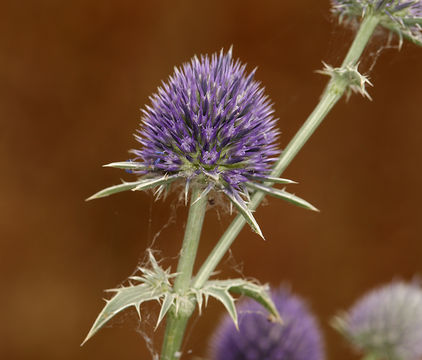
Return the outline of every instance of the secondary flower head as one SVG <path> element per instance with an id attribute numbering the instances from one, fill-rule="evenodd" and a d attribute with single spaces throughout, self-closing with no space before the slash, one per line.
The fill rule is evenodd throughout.
<path id="1" fill-rule="evenodd" d="M 341 21 L 345 16 L 353 18 L 371 15 L 377 16 L 381 25 L 386 28 L 395 32 L 400 36 L 400 38 L 404 37 L 422 46 L 422 0 L 331 0 L 333 13 L 340 16 Z"/>
<path id="2" fill-rule="evenodd" d="M 335 319 L 334 325 L 357 349 L 378 359 L 387 359 L 416 360 L 422 358 L 422 290 L 419 285 L 400 282 L 395 282 L 371 291 L 365 295 L 346 313 Z"/>
<path id="3" fill-rule="evenodd" d="M 270 322 L 267 318 L 266 312 L 256 301 L 248 300 L 238 305 L 239 319 L 239 330 L 237 330 L 229 317 L 225 317 L 216 331 L 211 344 L 211 360 L 320 360 L 324 359 L 324 353 L 322 337 L 317 323 L 304 301 L 292 294 L 288 289 L 282 287 L 272 292 L 272 298 L 283 320 L 283 324 Z"/>
<path id="4" fill-rule="evenodd" d="M 309 209 L 316 210 L 312 205 L 292 194 L 266 186 L 265 182 L 290 184 L 294 181 L 269 177 L 272 163 L 279 152 L 275 143 L 278 133 L 271 103 L 260 84 L 254 80 L 254 71 L 247 73 L 243 64 L 232 59 L 231 49 L 226 53 L 222 52 L 210 56 L 195 57 L 180 68 L 175 68 L 173 75 L 158 90 L 150 99 L 152 103 L 144 108 L 141 125 L 135 136 L 140 145 L 139 149 L 131 150 L 136 157 L 129 162 L 112 163 L 105 166 L 129 169 L 140 177 L 138 181 L 117 185 L 103 190 L 94 195 L 90 199 L 107 196 L 117 192 L 128 190 L 144 190 L 156 187 L 156 194 L 160 195 L 172 181 L 184 185 L 186 199 L 191 185 L 200 189 L 204 195 L 213 190 L 224 193 L 242 214 L 254 230 L 261 235 L 259 227 L 247 206 L 250 191 L 262 191 Z"/>

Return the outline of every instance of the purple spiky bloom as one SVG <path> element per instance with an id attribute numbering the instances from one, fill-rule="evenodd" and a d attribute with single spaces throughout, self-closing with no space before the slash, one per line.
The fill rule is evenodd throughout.
<path id="1" fill-rule="evenodd" d="M 190 62 L 175 70 L 172 76 L 158 88 L 158 92 L 150 98 L 152 104 L 144 109 L 141 125 L 135 136 L 141 147 L 131 151 L 136 157 L 128 162 L 115 162 L 104 166 L 127 169 L 139 176 L 138 181 L 127 182 L 104 189 L 90 197 L 88 200 L 103 197 L 126 190 L 144 190 L 155 188 L 157 198 L 174 183 L 184 186 L 185 202 L 190 188 L 195 187 L 204 196 L 213 191 L 217 194 L 224 194 L 238 210 L 256 233 L 263 235 L 247 204 L 251 193 L 257 190 L 311 210 L 318 210 L 304 200 L 284 190 L 274 188 L 267 184 L 291 184 L 296 182 L 270 176 L 271 167 L 279 151 L 275 143 L 279 133 L 277 129 L 271 102 L 258 82 L 254 80 L 255 70 L 250 73 L 246 73 L 245 66 L 239 60 L 233 61 L 231 48 L 227 53 L 222 52 L 210 56 L 194 57 Z"/>
<path id="2" fill-rule="evenodd" d="M 422 288 L 417 284 L 410 284 L 402 282 L 394 282 L 369 292 L 356 302 L 347 313 L 335 318 L 334 325 L 353 345 L 358 350 L 371 355 L 376 359 L 401 360 L 416 360 L 422 358 Z"/>
<path id="3" fill-rule="evenodd" d="M 331 0 L 333 13 L 340 16 L 340 21 L 345 17 L 357 18 L 362 17 L 368 14 L 372 14 L 379 17 L 380 23 L 384 27 L 397 33 L 400 37 L 404 37 L 422 46 L 422 0 Z"/>
<path id="4" fill-rule="evenodd" d="M 245 182 L 255 176 L 264 177 L 268 174 L 275 156 L 278 152 L 274 143 L 278 134 L 270 100 L 264 94 L 264 90 L 254 78 L 254 71 L 247 75 L 244 65 L 237 61 L 233 61 L 231 49 L 229 52 L 194 58 L 180 68 L 175 68 L 174 73 L 151 98 L 151 106 L 147 106 L 143 113 L 142 126 L 135 136 L 143 148 L 132 151 L 137 157 L 133 160 L 144 165 L 148 169 L 140 173 L 155 176 L 176 174 L 191 182 L 204 187 L 233 191 L 242 189 Z"/>
<path id="5" fill-rule="evenodd" d="M 283 324 L 271 322 L 266 311 L 257 303 L 251 300 L 244 301 L 238 306 L 239 318 L 239 331 L 235 327 L 232 321 L 227 315 L 222 321 L 215 333 L 211 342 L 210 351 L 212 360 L 321 360 L 325 358 L 322 337 L 316 320 L 309 310 L 305 302 L 293 294 L 284 286 L 271 292 L 273 301 L 283 320 Z"/>

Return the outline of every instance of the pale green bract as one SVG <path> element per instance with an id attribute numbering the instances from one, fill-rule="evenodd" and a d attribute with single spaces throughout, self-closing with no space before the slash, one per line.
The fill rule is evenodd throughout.
<path id="1" fill-rule="evenodd" d="M 149 255 L 150 268 L 139 267 L 142 276 L 132 276 L 128 279 L 138 284 L 107 290 L 116 294 L 107 301 L 105 306 L 98 316 L 81 346 L 100 330 L 106 323 L 123 310 L 134 305 L 141 320 L 140 307 L 144 302 L 154 300 L 161 303 L 161 309 L 157 320 L 156 329 L 169 311 L 173 311 L 176 315 L 181 311 L 193 311 L 196 302 L 201 315 L 202 306 L 207 304 L 209 297 L 214 298 L 222 303 L 233 320 L 234 324 L 238 327 L 237 313 L 234 299 L 231 293 L 244 295 L 254 299 L 265 307 L 270 313 L 272 321 L 281 321 L 280 316 L 268 292 L 269 287 L 242 279 L 216 280 L 207 281 L 202 288 L 191 288 L 185 295 L 174 291 L 170 280 L 178 275 L 175 273 L 171 273 L 169 268 L 165 270 L 159 265 L 151 251 Z"/>

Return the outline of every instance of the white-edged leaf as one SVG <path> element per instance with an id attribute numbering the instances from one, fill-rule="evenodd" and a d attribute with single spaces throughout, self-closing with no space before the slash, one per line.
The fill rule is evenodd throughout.
<path id="1" fill-rule="evenodd" d="M 108 290 L 111 291 L 115 291 L 116 293 L 110 300 L 106 300 L 106 304 L 105 306 L 98 316 L 88 334 L 82 343 L 81 346 L 87 341 L 113 317 L 123 310 L 133 305 L 138 311 L 141 304 L 146 301 L 155 300 L 159 300 L 159 298 L 167 293 L 166 288 L 155 289 L 151 289 L 151 287 L 146 284 L 141 284 L 135 286 L 123 287 L 118 289 Z"/>
<path id="2" fill-rule="evenodd" d="M 262 305 L 268 310 L 271 315 L 273 320 L 276 321 L 281 322 L 281 318 L 277 309 L 271 298 L 268 285 L 261 285 L 254 282 L 248 281 L 244 279 L 240 279 L 217 280 L 211 280 L 207 282 L 204 286 L 206 289 L 210 287 L 215 288 L 224 289 L 233 293 L 243 295 L 253 299 Z"/>
<path id="3" fill-rule="evenodd" d="M 180 176 L 178 175 L 173 175 L 169 176 L 167 175 L 161 176 L 163 177 L 145 179 L 141 180 L 139 184 L 134 188 L 133 187 L 132 191 L 141 191 L 149 189 L 153 187 L 165 184 L 169 184 L 175 180 Z"/>
<path id="4" fill-rule="evenodd" d="M 164 296 L 164 298 L 158 318 L 157 323 L 155 329 L 157 329 L 159 325 L 171 307 L 174 303 L 175 295 L 172 293 L 167 292 Z"/>
<path id="5" fill-rule="evenodd" d="M 249 182 L 248 181 L 247 186 L 254 190 L 262 191 L 266 194 L 282 199 L 295 205 L 309 210 L 316 211 L 320 211 L 311 204 L 305 200 L 295 195 L 288 192 L 283 189 L 279 189 L 255 183 Z"/>
<path id="6" fill-rule="evenodd" d="M 204 291 L 205 294 L 214 298 L 222 303 L 228 312 L 234 323 L 237 329 L 238 329 L 238 322 L 237 311 L 236 309 L 234 300 L 227 290 L 221 289 L 217 287 L 207 287 Z"/>
<path id="7" fill-rule="evenodd" d="M 231 203 L 235 206 L 251 227 L 253 231 L 254 231 L 264 239 L 265 239 L 258 224 L 252 214 L 251 210 L 249 209 L 248 208 L 246 203 L 238 196 L 234 194 L 227 191 L 224 191 L 225 195 L 230 199 Z"/>
<path id="8" fill-rule="evenodd" d="M 273 183 L 280 184 L 298 184 L 297 182 L 289 179 L 273 177 L 270 176 L 266 177 L 254 176 L 250 176 L 251 179 L 254 179 L 263 182 Z"/>
<path id="9" fill-rule="evenodd" d="M 98 192 L 93 195 L 87 199 L 87 201 L 99 198 L 106 197 L 110 195 L 124 191 L 130 190 L 135 191 L 142 190 L 146 190 L 159 185 L 168 184 L 175 180 L 180 176 L 176 175 L 167 176 L 169 175 L 165 175 L 157 178 L 153 178 L 143 179 L 133 182 L 124 182 L 121 184 L 109 187 Z"/>
<path id="10" fill-rule="evenodd" d="M 128 161 L 126 162 L 115 162 L 104 165 L 103 166 L 103 167 L 107 167 L 123 169 L 134 170 L 147 170 L 149 167 L 141 163 Z"/>
<path id="11" fill-rule="evenodd" d="M 91 200 L 109 196 L 110 195 L 121 192 L 134 189 L 135 188 L 142 182 L 140 181 L 137 181 L 133 182 L 125 182 L 121 184 L 112 186 L 104 189 L 96 193 L 90 197 L 86 199 L 86 201 L 90 201 Z"/>
<path id="12" fill-rule="evenodd" d="M 143 302 L 154 300 L 160 301 L 163 296 L 164 299 L 159 317 L 159 322 L 164 317 L 173 302 L 174 297 L 169 279 L 175 276 L 175 274 L 171 274 L 169 269 L 165 270 L 159 266 L 153 255 L 152 251 L 149 251 L 149 258 L 150 268 L 138 267 L 138 269 L 142 274 L 142 276 L 133 276 L 129 277 L 130 286 L 107 290 L 116 293 L 110 300 L 106 300 L 106 305 L 98 316 L 84 341 L 81 346 L 88 340 L 112 318 L 121 311 L 131 306 L 134 306 L 140 318 L 140 307 Z M 131 281 L 135 281 L 141 283 L 133 286 Z"/>

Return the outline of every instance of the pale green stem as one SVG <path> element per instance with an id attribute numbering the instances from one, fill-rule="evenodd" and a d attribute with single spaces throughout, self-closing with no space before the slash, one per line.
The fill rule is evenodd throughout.
<path id="1" fill-rule="evenodd" d="M 201 189 L 194 188 L 192 192 L 190 208 L 177 270 L 177 275 L 174 286 L 174 291 L 182 297 L 186 296 L 191 285 L 192 273 L 198 247 L 207 204 L 207 195 L 201 197 Z M 189 319 L 194 309 L 194 303 L 190 303 L 188 298 L 187 301 L 182 302 L 177 315 L 173 308 L 169 313 L 167 317 L 166 327 L 162 349 L 161 360 L 169 360 L 178 359 L 177 354 L 181 346 L 186 326 Z"/>
<path id="2" fill-rule="evenodd" d="M 317 106 L 287 146 L 276 163 L 271 174 L 273 176 L 280 176 L 294 158 L 326 116 L 333 107 L 344 94 L 347 88 L 348 84 L 346 80 L 340 77 L 333 77 L 328 84 Z M 197 288 L 201 288 L 211 275 L 245 224 L 245 220 L 242 216 L 238 215 L 230 225 L 210 254 L 200 269 L 193 282 L 193 287 Z M 364 19 L 356 36 L 347 54 L 342 66 L 351 66 L 356 65 L 377 25 L 379 20 L 376 16 L 370 15 Z M 257 192 L 252 197 L 249 206 L 250 210 L 255 210 L 258 206 L 265 196 L 262 192 Z"/>
<path id="3" fill-rule="evenodd" d="M 367 353 L 369 354 L 365 354 L 365 356 L 361 359 L 364 360 L 378 360 L 378 358 L 375 354 L 371 353 Z"/>

